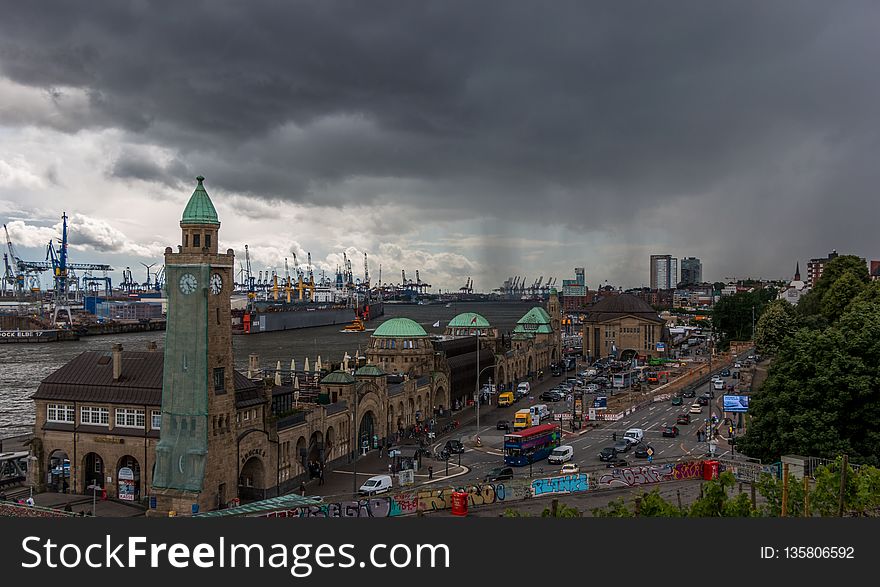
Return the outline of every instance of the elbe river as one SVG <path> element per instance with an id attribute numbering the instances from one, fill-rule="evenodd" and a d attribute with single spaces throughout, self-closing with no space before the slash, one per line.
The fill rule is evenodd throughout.
<path id="1" fill-rule="evenodd" d="M 328 361 L 340 362 L 347 351 L 353 358 L 358 350 L 364 356 L 372 330 L 385 320 L 396 317 L 408 317 L 422 325 L 429 334 L 441 334 L 449 320 L 461 312 L 476 312 L 482 315 L 501 333 L 512 331 L 518 319 L 539 302 L 478 303 L 455 303 L 449 309 L 443 304 L 417 305 L 385 304 L 385 315 L 367 324 L 368 332 L 341 332 L 342 325 L 248 335 L 233 336 L 233 344 L 235 367 L 242 372 L 247 372 L 248 358 L 251 353 L 259 355 L 260 368 L 273 369 L 280 359 L 283 369 L 289 369 L 291 358 L 295 359 L 297 368 L 302 370 L 305 358 L 309 357 L 310 369 L 319 355 L 324 363 Z M 87 351 L 104 351 L 109 353 L 113 344 L 120 343 L 125 350 L 146 350 L 148 342 L 156 342 L 160 350 L 164 348 L 164 331 L 85 337 L 78 341 L 45 343 L 0 344 L 0 438 L 31 432 L 34 421 L 34 403 L 30 398 L 44 378 L 80 354 Z M 440 320 L 440 327 L 432 326 Z"/>

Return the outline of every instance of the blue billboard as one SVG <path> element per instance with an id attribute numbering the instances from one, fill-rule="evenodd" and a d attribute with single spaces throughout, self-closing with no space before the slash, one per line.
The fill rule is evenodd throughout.
<path id="1" fill-rule="evenodd" d="M 739 412 L 744 413 L 748 411 L 749 403 L 749 396 L 739 395 L 723 395 L 723 411 L 728 412 Z"/>

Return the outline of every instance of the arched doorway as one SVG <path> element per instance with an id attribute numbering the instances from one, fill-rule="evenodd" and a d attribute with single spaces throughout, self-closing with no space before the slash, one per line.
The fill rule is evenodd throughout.
<path id="1" fill-rule="evenodd" d="M 527 362 L 527 374 L 531 374 L 534 370 L 533 360 L 531 356 L 529 356 Z"/>
<path id="2" fill-rule="evenodd" d="M 415 403 L 413 399 L 409 398 L 407 402 L 408 410 L 406 416 L 406 424 L 409 425 L 413 423 L 414 416 L 415 412 Z"/>
<path id="3" fill-rule="evenodd" d="M 331 425 L 327 430 L 325 436 L 325 460 L 332 460 L 334 457 L 334 451 L 336 443 L 336 433 L 333 427 Z"/>
<path id="4" fill-rule="evenodd" d="M 90 493 L 96 490 L 98 491 L 105 486 L 106 469 L 102 457 L 96 453 L 92 452 L 85 454 L 82 461 L 81 475 L 77 475 L 81 481 L 83 488 L 83 493 Z M 114 473 L 111 469 L 110 474 Z"/>
<path id="5" fill-rule="evenodd" d="M 551 362 L 555 364 L 558 360 L 556 347 L 553 347 L 551 351 Z"/>
<path id="6" fill-rule="evenodd" d="M 358 429 L 358 448 L 362 453 L 364 448 L 368 449 L 373 446 L 374 441 L 374 437 L 376 434 L 374 415 L 372 411 L 367 411 L 362 417 Z"/>
<path id="7" fill-rule="evenodd" d="M 505 388 L 507 382 L 505 379 L 505 371 L 503 365 L 498 364 L 497 369 L 497 383 L 500 388 Z"/>
<path id="8" fill-rule="evenodd" d="M 128 454 L 119 459 L 116 468 L 117 490 L 117 498 L 124 501 L 139 501 L 141 493 L 140 477 L 140 466 L 138 460 Z"/>
<path id="9" fill-rule="evenodd" d="M 636 355 L 637 351 L 633 349 L 625 349 L 620 355 L 620 360 L 624 362 L 628 362 L 632 360 Z"/>
<path id="10" fill-rule="evenodd" d="M 398 405 L 398 409 L 396 419 L 397 417 L 396 423 L 398 431 L 403 431 L 405 424 L 405 418 L 404 405 L 402 401 Z"/>
<path id="11" fill-rule="evenodd" d="M 299 464 L 300 472 L 306 470 L 307 456 L 307 449 L 306 440 L 304 436 L 300 436 L 296 444 L 295 460 Z"/>
<path id="12" fill-rule="evenodd" d="M 316 462 L 323 463 L 325 458 L 324 450 L 323 435 L 320 431 L 316 431 L 311 436 L 309 440 L 308 453 L 308 462 Z"/>
<path id="13" fill-rule="evenodd" d="M 387 429 L 386 436 L 390 436 L 394 433 L 395 429 L 395 409 L 393 404 L 389 403 L 387 415 Z"/>
<path id="14" fill-rule="evenodd" d="M 239 497 L 243 500 L 258 500 L 265 499 L 264 466 L 262 461 L 258 456 L 253 456 L 246 461 L 240 472 L 239 481 Z"/>
<path id="15" fill-rule="evenodd" d="M 69 489 L 71 471 L 70 462 L 67 453 L 62 450 L 54 450 L 49 454 L 47 476 L 47 486 L 54 491 L 65 491 L 65 487 Z"/>
<path id="16" fill-rule="evenodd" d="M 417 395 L 416 402 L 415 412 L 414 414 L 416 422 L 420 422 L 424 419 L 424 415 L 422 403 L 422 397 Z"/>

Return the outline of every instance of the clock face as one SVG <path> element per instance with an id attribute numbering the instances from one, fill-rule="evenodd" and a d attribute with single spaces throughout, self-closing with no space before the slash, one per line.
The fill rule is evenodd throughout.
<path id="1" fill-rule="evenodd" d="M 217 295 L 222 291 L 223 283 L 221 275 L 217 273 L 213 273 L 210 279 L 210 290 L 212 294 Z"/>
<path id="2" fill-rule="evenodd" d="M 179 282 L 179 287 L 182 293 L 186 295 L 193 293 L 198 287 L 198 283 L 196 277 L 190 273 L 186 273 L 181 276 Z"/>

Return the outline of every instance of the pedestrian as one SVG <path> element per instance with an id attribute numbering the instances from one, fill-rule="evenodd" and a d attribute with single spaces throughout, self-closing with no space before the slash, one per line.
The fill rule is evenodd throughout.
<path id="1" fill-rule="evenodd" d="M 322 466 L 319 470 L 319 485 L 323 486 L 324 484 L 324 473 L 323 468 Z"/>
<path id="2" fill-rule="evenodd" d="M 26 500 L 26 504 L 30 507 L 34 507 L 35 503 L 35 502 L 32 496 L 29 496 Z"/>
<path id="3" fill-rule="evenodd" d="M 306 485 L 304 481 L 302 481 L 300 487 L 300 495 L 304 497 L 306 493 Z"/>
<path id="4" fill-rule="evenodd" d="M 615 431 L 614 433 L 613 431 L 612 437 L 613 441 L 616 441 L 617 436 Z"/>
<path id="5" fill-rule="evenodd" d="M 389 463 L 388 468 L 389 473 L 390 475 L 393 471 L 393 467 L 392 463 Z"/>

